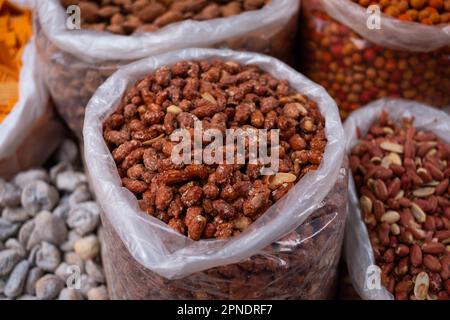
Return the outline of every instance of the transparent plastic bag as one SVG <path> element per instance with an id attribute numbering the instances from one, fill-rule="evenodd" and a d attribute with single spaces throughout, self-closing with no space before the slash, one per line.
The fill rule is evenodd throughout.
<path id="1" fill-rule="evenodd" d="M 34 37 L 27 45 L 22 56 L 22 66 L 19 78 L 19 99 L 14 107 L 8 115 L 0 125 L 0 177 L 5 178 L 10 178 L 18 172 L 32 167 L 41 165 L 52 153 L 59 144 L 62 138 L 63 128 L 56 118 L 42 77 L 42 71 L 40 66 L 37 62 L 37 57 Z"/>
<path id="2" fill-rule="evenodd" d="M 37 38 L 40 58 L 46 69 L 46 81 L 51 95 L 59 112 L 72 130 L 81 138 L 83 125 L 84 110 L 95 89 L 120 66 L 138 59 L 177 49 L 193 47 L 228 47 L 233 49 L 260 52 L 286 60 L 291 58 L 293 40 L 296 33 L 299 4 L 298 0 L 273 0 L 271 4 L 259 10 L 246 12 L 232 17 L 200 21 L 187 20 L 169 25 L 155 32 L 137 34 L 129 36 L 114 35 L 108 32 L 98 32 L 90 30 L 66 30 L 67 15 L 58 0 L 41 1 L 36 7 L 38 18 Z"/>
<path id="3" fill-rule="evenodd" d="M 226 265 L 213 268 L 176 280 L 168 280 L 144 267 L 133 258 L 118 236 L 107 217 L 103 216 L 104 233 L 105 237 L 102 259 L 112 299 L 131 299 L 135 300 L 154 299 L 315 299 L 335 299 L 337 285 L 338 267 L 346 217 L 346 204 L 348 169 L 342 168 L 335 185 L 318 209 L 302 224 L 296 229 L 251 257 L 236 264 Z"/>
<path id="4" fill-rule="evenodd" d="M 301 70 L 316 82 L 324 86 L 337 103 L 343 119 L 352 111 L 374 100 L 384 97 L 403 98 L 418 101 L 438 107 L 450 106 L 450 26 L 428 26 L 418 23 L 401 21 L 382 14 L 381 21 L 381 29 L 369 30 L 366 25 L 368 17 L 365 9 L 350 0 L 329 1 L 315 0 L 304 0 L 303 5 L 303 28 L 302 39 L 305 46 L 305 58 Z"/>
<path id="5" fill-rule="evenodd" d="M 450 25 L 446 24 L 442 24 L 433 26 L 412 22 L 399 20 L 382 13 L 380 24 L 381 29 L 372 29 L 367 27 L 368 18 L 370 15 L 366 9 L 355 3 L 350 0 L 318 0 L 323 7 L 326 13 L 336 20 L 350 28 L 363 38 L 380 46 L 395 50 L 421 52 L 429 52 L 434 51 L 450 44 Z"/>
<path id="6" fill-rule="evenodd" d="M 274 58 L 253 53 L 237 52 L 226 50 L 200 49 L 186 49 L 156 56 L 133 63 L 120 69 L 99 88 L 87 107 L 84 127 L 85 159 L 96 196 L 104 212 L 103 219 L 108 230 L 106 240 L 111 252 L 107 256 L 112 276 L 118 284 L 117 298 L 162 298 L 151 290 L 151 280 L 160 285 L 159 290 L 165 289 L 167 279 L 174 280 L 190 276 L 199 277 L 201 272 L 216 267 L 237 263 L 259 254 L 262 250 L 300 227 L 310 218 L 309 224 L 314 226 L 315 211 L 321 208 L 330 215 L 321 222 L 322 226 L 308 235 L 317 235 L 317 239 L 336 239 L 329 243 L 330 249 L 321 254 L 303 248 L 300 238 L 307 244 L 307 236 L 295 237 L 285 248 L 299 248 L 298 255 L 321 260 L 311 264 L 312 268 L 324 268 L 327 272 L 306 274 L 318 281 L 309 284 L 311 288 L 322 285 L 324 275 L 334 277 L 338 260 L 341 233 L 340 224 L 345 218 L 346 196 L 346 180 L 339 169 L 342 165 L 344 143 L 340 120 L 335 103 L 323 89 Z M 103 139 L 102 122 L 114 111 L 124 92 L 137 80 L 164 65 L 170 65 L 181 60 L 215 59 L 234 60 L 242 64 L 254 64 L 277 78 L 288 80 L 293 88 L 317 102 L 326 122 L 326 134 L 328 141 L 323 161 L 318 170 L 310 172 L 281 200 L 270 208 L 241 235 L 227 240 L 210 240 L 194 241 L 174 231 L 162 221 L 144 214 L 139 208 L 137 198 L 122 186 L 114 161 Z M 215 287 L 225 281 L 206 277 L 204 281 Z M 225 289 L 214 295 L 214 291 L 206 292 L 216 297 L 230 297 Z M 124 250 L 116 250 L 117 242 L 114 233 L 123 241 Z M 331 293 L 327 290 L 316 292 L 312 289 L 316 293 L 309 296 L 324 297 Z M 293 264 L 289 274 L 295 277 L 300 266 Z M 308 290 L 297 292 L 293 297 L 309 297 Z M 187 297 L 187 295 L 162 293 L 166 298 Z M 272 299 L 283 295 L 282 290 L 275 290 Z M 275 257 L 289 252 L 275 250 Z M 316 239 L 311 239 L 316 250 L 321 250 L 322 246 L 316 247 Z M 289 279 L 282 279 L 284 290 Z M 148 292 L 142 293 L 142 283 Z M 273 261 L 283 260 L 274 257 Z M 330 231 L 321 233 L 321 229 Z M 194 278 L 188 278 L 188 284 Z M 282 261 L 279 266 L 285 266 Z"/>
<path id="7" fill-rule="evenodd" d="M 377 119 L 382 111 L 386 110 L 392 120 L 399 121 L 403 118 L 415 117 L 414 127 L 432 132 L 448 143 L 450 142 L 450 116 L 443 112 L 412 101 L 397 99 L 383 99 L 374 102 L 351 114 L 344 124 L 344 128 L 347 140 L 346 145 L 346 150 L 349 154 L 358 141 L 356 128 L 360 128 L 361 134 L 365 134 L 371 123 Z M 345 238 L 344 253 L 350 277 L 354 287 L 362 299 L 393 299 L 393 296 L 383 287 L 380 289 L 368 289 L 367 284 L 367 271 L 370 266 L 375 265 L 375 261 L 366 226 L 365 227 L 359 207 L 359 199 L 355 185 L 352 176 L 349 182 L 349 216 L 347 220 Z"/>

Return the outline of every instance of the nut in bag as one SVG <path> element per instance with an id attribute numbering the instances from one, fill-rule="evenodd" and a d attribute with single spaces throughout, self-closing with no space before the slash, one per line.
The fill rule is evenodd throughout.
<path id="1" fill-rule="evenodd" d="M 349 215 L 346 228 L 345 245 L 345 258 L 353 285 L 362 299 L 404 299 L 421 300 L 448 299 L 448 282 L 450 262 L 446 245 L 450 231 L 450 192 L 448 188 L 450 173 L 448 162 L 450 155 L 450 118 L 446 113 L 412 101 L 396 99 L 383 99 L 372 103 L 351 114 L 344 127 L 347 138 L 346 150 L 350 155 L 350 165 L 354 174 L 350 180 Z M 364 138 L 358 137 L 358 129 Z M 368 146 L 370 151 L 363 151 Z"/>
<path id="2" fill-rule="evenodd" d="M 304 0 L 303 21 L 305 25 L 302 39 L 306 45 L 305 62 L 302 68 L 304 73 L 314 81 L 324 86 L 337 103 L 343 118 L 347 117 L 350 112 L 370 102 L 383 97 L 403 98 L 417 101 L 441 108 L 450 105 L 450 61 L 449 57 L 450 31 L 448 24 L 430 26 L 415 22 L 397 20 L 382 13 L 380 17 L 380 28 L 368 28 L 367 24 L 370 16 L 366 9 L 349 0 Z"/>
<path id="3" fill-rule="evenodd" d="M 287 61 L 290 57 L 292 40 L 296 32 L 299 3 L 295 0 L 274 0 L 261 9 L 248 11 L 229 17 L 199 21 L 190 20 L 176 21 L 153 32 L 140 32 L 130 35 L 120 35 L 105 31 L 95 31 L 90 29 L 72 30 L 66 29 L 66 21 L 68 17 L 59 0 L 50 0 L 41 3 L 36 8 L 38 17 L 37 42 L 40 58 L 46 69 L 46 81 L 58 111 L 74 132 L 81 138 L 83 125 L 84 111 L 89 100 L 99 85 L 119 67 L 132 61 L 172 50 L 191 47 L 227 47 L 238 50 L 254 51 L 272 55 Z"/>
<path id="4" fill-rule="evenodd" d="M 208 49 L 187 49 L 160 55 L 133 63 L 120 69 L 99 88 L 87 108 L 84 130 L 86 164 L 92 181 L 97 181 L 93 187 L 104 212 L 103 219 L 106 226 L 106 255 L 113 297 L 125 299 L 140 298 L 168 299 L 185 298 L 193 299 L 206 298 L 324 298 L 332 296 L 337 267 L 342 229 L 346 213 L 346 170 L 343 161 L 343 140 L 338 112 L 333 102 L 322 89 L 277 60 L 260 54 Z M 277 78 L 286 79 L 294 89 L 316 102 L 321 113 L 325 119 L 325 133 L 328 141 L 322 162 L 318 169 L 309 172 L 280 200 L 238 236 L 229 238 L 194 241 L 177 232 L 160 220 L 145 214 L 140 210 L 136 196 L 123 186 L 113 158 L 103 138 L 103 122 L 114 112 L 126 89 L 145 76 L 163 66 L 170 66 L 182 60 L 215 60 L 233 61 L 245 65 L 255 65 Z M 118 249 L 114 244 L 119 238 L 122 246 Z M 303 284 L 299 287 L 289 285 L 293 282 Z M 267 281 L 272 284 L 267 291 Z"/>

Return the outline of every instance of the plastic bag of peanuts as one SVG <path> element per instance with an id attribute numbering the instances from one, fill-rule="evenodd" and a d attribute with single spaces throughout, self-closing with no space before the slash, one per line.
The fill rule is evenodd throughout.
<path id="1" fill-rule="evenodd" d="M 383 99 L 374 102 L 351 114 L 344 124 L 344 129 L 347 139 L 346 149 L 349 156 L 353 174 L 350 179 L 349 198 L 349 217 L 347 221 L 344 249 L 344 253 L 352 283 L 361 298 L 366 299 L 402 299 L 420 300 L 449 299 L 449 288 L 450 264 L 448 243 L 450 234 L 450 192 L 448 188 L 450 173 L 448 165 L 450 157 L 450 117 L 444 112 L 410 100 L 394 99 Z"/>
<path id="2" fill-rule="evenodd" d="M 233 49 L 260 52 L 286 60 L 291 58 L 291 45 L 296 32 L 299 3 L 295 0 L 246 0 L 224 1 L 188 0 L 162 0 L 154 1 L 142 0 L 106 1 L 104 5 L 100 5 L 95 1 L 50 0 L 41 2 L 36 6 L 40 25 L 38 32 L 38 46 L 41 59 L 46 69 L 46 81 L 53 99 L 59 112 L 72 130 L 81 138 L 85 106 L 98 86 L 121 65 L 126 64 L 134 60 L 171 50 L 192 47 L 228 47 Z M 71 30 L 66 26 L 74 23 L 77 12 L 71 5 L 77 5 L 81 14 L 80 30 Z M 69 15 L 64 8 L 68 8 Z"/>
<path id="3" fill-rule="evenodd" d="M 211 49 L 185 49 L 141 60 L 120 68 L 99 88 L 87 107 L 84 127 L 85 159 L 97 198 L 104 212 L 102 219 L 105 226 L 105 268 L 112 297 L 116 299 L 325 299 L 334 297 L 338 264 L 346 215 L 347 171 L 343 156 L 344 140 L 337 108 L 334 102 L 323 89 L 278 60 L 260 54 Z M 124 124 L 123 131 L 105 129 L 123 117 L 116 113 L 121 99 L 129 100 L 127 90 L 135 84 L 144 92 L 147 86 L 163 92 L 162 88 L 147 83 L 155 71 L 155 81 L 163 83 L 172 72 L 172 83 L 183 82 L 179 77 L 189 76 L 184 80 L 191 84 L 197 76 L 202 82 L 205 89 L 219 79 L 213 74 L 222 74 L 222 83 L 229 83 L 228 100 L 232 106 L 238 98 L 236 81 L 255 81 L 255 67 L 268 73 L 260 76 L 284 92 L 287 84 L 316 103 L 316 116 L 323 117 L 323 133 L 327 140 L 322 160 L 313 170 L 306 170 L 297 184 L 289 183 L 291 189 L 278 201 L 266 192 L 258 192 L 241 206 L 251 217 L 254 207 L 245 205 L 265 203 L 264 209 L 254 221 L 240 214 L 240 221 L 246 224 L 241 233 L 232 230 L 241 226 L 233 222 L 239 207 L 232 207 L 221 183 L 240 176 L 244 185 L 261 187 L 261 180 L 252 180 L 244 169 L 223 176 L 226 167 L 203 165 L 197 167 L 189 165 L 178 170 L 166 169 L 162 162 L 158 162 L 158 174 L 153 176 L 151 154 L 155 149 L 149 148 L 144 158 L 151 179 L 148 186 L 131 172 L 144 166 L 138 163 L 127 171 L 128 177 L 124 177 L 122 169 L 130 157 L 121 165 L 117 158 L 123 148 L 139 140 L 125 142 L 111 153 L 109 147 L 119 132 L 125 133 L 129 124 Z M 160 104 L 166 107 L 166 119 L 174 119 L 172 114 L 196 96 L 194 91 L 184 89 L 185 102 L 175 106 L 166 100 Z M 202 92 L 203 103 L 213 103 L 217 108 L 220 93 L 210 88 L 210 93 Z M 157 212 L 137 195 L 145 190 L 156 197 Z M 188 182 L 183 177 L 195 168 L 199 178 Z M 263 87 L 256 86 L 258 92 L 269 101 L 275 101 Z M 200 113 L 202 106 L 191 111 L 207 124 L 211 120 Z M 189 115 L 187 111 L 178 114 L 179 125 L 183 126 Z M 220 199 L 206 188 L 219 190 L 217 186 L 221 186 Z M 199 171 L 207 168 L 208 176 L 200 177 Z M 179 191 L 184 195 L 175 194 L 169 208 L 170 195 Z M 145 186 L 141 191 L 134 190 L 134 184 Z M 293 107 L 307 112 L 306 108 L 294 103 Z M 129 118 L 133 104 L 125 108 Z M 226 71 L 217 73 L 217 68 L 226 68 L 231 74 Z M 159 178 L 165 179 L 165 185 L 159 186 Z M 228 107 L 230 118 L 235 107 Z M 258 99 L 255 92 L 247 98 Z M 235 119 L 239 110 L 246 106 L 236 107 Z M 201 232 L 197 234 L 197 228 L 202 221 Z M 160 141 L 156 138 L 142 145 Z M 204 211 L 193 218 L 191 213 Z M 183 220 L 190 231 L 185 233 Z M 133 103 L 138 103 L 139 98 L 134 96 Z M 212 118 L 225 116 L 220 112 Z M 154 124 L 152 128 L 157 129 L 162 125 Z M 206 208 L 210 204 L 214 207 L 213 211 Z M 166 219 L 170 214 L 173 218 L 170 222 Z M 292 176 L 283 172 L 280 176 Z M 206 217 L 210 222 L 205 227 Z M 306 161 L 302 166 L 309 167 Z"/>
<path id="4" fill-rule="evenodd" d="M 403 98 L 422 102 L 437 107 L 444 107 L 450 105 L 450 27 L 449 23 L 450 11 L 450 2 L 438 1 L 398 1 L 389 5 L 390 1 L 322 0 L 304 0 L 302 9 L 304 26 L 302 36 L 305 47 L 305 62 L 301 70 L 314 81 L 324 86 L 337 103 L 343 118 L 347 117 L 350 112 L 370 102 L 384 97 Z M 369 4 L 378 4 L 379 11 L 373 11 Z"/>
<path id="5" fill-rule="evenodd" d="M 11 177 L 20 171 L 42 165 L 57 147 L 62 139 L 64 129 L 57 119 L 50 102 L 48 92 L 44 84 L 42 77 L 42 71 L 37 61 L 37 56 L 34 38 L 25 47 L 22 57 L 22 66 L 20 72 L 18 83 L 18 99 L 10 112 L 0 124 L 0 177 L 7 179 Z"/>

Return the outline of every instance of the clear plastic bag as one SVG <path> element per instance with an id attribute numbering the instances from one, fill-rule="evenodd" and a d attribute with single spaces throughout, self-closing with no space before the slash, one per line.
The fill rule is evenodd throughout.
<path id="1" fill-rule="evenodd" d="M 352 111 L 374 100 L 384 97 L 403 98 L 422 102 L 438 107 L 450 106 L 450 26 L 446 25 L 429 26 L 418 23 L 401 21 L 381 14 L 381 29 L 370 30 L 367 26 L 368 15 L 366 9 L 349 0 L 304 0 L 303 5 L 303 26 L 302 40 L 306 47 L 305 58 L 302 71 L 312 79 L 326 88 L 330 94 L 336 101 L 344 118 Z"/>
<path id="2" fill-rule="evenodd" d="M 279 61 L 259 54 L 209 49 L 186 49 L 156 56 L 133 63 L 120 69 L 99 88 L 87 107 L 83 134 L 85 143 L 85 159 L 96 196 L 104 212 L 103 219 L 108 230 L 106 239 L 107 247 L 111 248 L 107 256 L 112 282 L 119 288 L 115 298 L 163 298 L 191 297 L 197 287 L 186 287 L 178 293 L 163 292 L 157 295 L 151 287 L 161 290 L 170 290 L 167 280 L 185 279 L 171 283 L 176 287 L 182 285 L 184 280 L 194 285 L 198 278 L 214 272 L 212 268 L 241 262 L 260 253 L 270 245 L 274 247 L 263 254 L 272 258 L 263 260 L 263 269 L 267 269 L 270 261 L 277 262 L 279 268 L 285 267 L 283 254 L 295 260 L 297 253 L 299 259 L 308 258 L 304 265 L 289 263 L 287 278 L 274 279 L 284 284 L 267 293 L 273 298 L 286 297 L 284 291 L 295 290 L 291 298 L 327 297 L 331 291 L 317 289 L 322 286 L 324 276 L 332 278 L 335 274 L 339 255 L 340 238 L 343 232 L 339 225 L 345 220 L 346 196 L 346 176 L 339 170 L 343 164 L 344 138 L 336 105 L 323 89 Z M 318 170 L 310 172 L 281 200 L 270 208 L 240 236 L 225 240 L 204 240 L 196 242 L 172 230 L 168 225 L 140 211 L 136 197 L 122 186 L 114 161 L 103 139 L 102 122 L 113 112 L 126 89 L 139 79 L 163 65 L 169 65 L 181 60 L 212 59 L 216 58 L 235 61 L 242 64 L 254 64 L 277 78 L 288 80 L 293 88 L 317 102 L 326 122 L 326 134 L 328 141 L 323 161 Z M 307 265 L 315 272 L 306 272 L 305 287 L 287 290 L 287 283 L 298 274 L 299 269 Z M 205 286 L 206 293 L 217 298 L 230 298 L 232 289 L 227 286 L 215 294 Z M 206 277 L 201 283 L 216 289 L 225 280 L 221 278 Z M 247 276 L 240 272 L 229 284 L 238 285 Z M 304 227 L 306 231 L 289 238 L 281 239 L 295 230 Z M 114 233 L 123 241 L 123 248 L 117 251 L 117 238 Z M 316 217 L 320 217 L 316 230 L 314 225 Z M 276 241 L 287 241 L 281 247 Z M 256 294 L 264 294 L 262 286 Z M 263 276 L 258 280 L 266 284 Z M 240 269 L 236 265 L 229 268 Z M 325 247 L 325 252 L 318 254 Z"/>
<path id="3" fill-rule="evenodd" d="M 434 51 L 450 44 L 450 25 L 446 24 L 431 26 L 413 22 L 399 20 L 391 17 L 385 14 L 381 14 L 380 29 L 372 29 L 367 27 L 367 24 L 369 15 L 366 9 L 355 3 L 350 0 L 318 0 L 323 7 L 326 13 L 336 20 L 350 28 L 363 38 L 380 46 L 395 50 L 421 52 L 429 52 Z"/>
<path id="4" fill-rule="evenodd" d="M 348 154 L 358 141 L 356 128 L 360 128 L 362 134 L 364 135 L 371 124 L 380 114 L 383 110 L 387 111 L 391 119 L 399 121 L 403 118 L 415 117 L 414 127 L 432 132 L 448 143 L 450 142 L 450 116 L 443 112 L 412 101 L 396 99 L 382 99 L 365 106 L 363 110 L 358 110 L 351 114 L 344 124 L 344 128 L 347 140 L 346 145 L 346 150 Z M 345 239 L 344 253 L 349 273 L 354 287 L 362 299 L 393 299 L 393 296 L 383 287 L 380 289 L 369 289 L 367 286 L 367 273 L 369 266 L 375 265 L 375 261 L 366 226 L 362 220 L 362 216 L 359 207 L 359 199 L 355 185 L 352 178 L 350 178 L 349 187 L 349 217 L 347 221 Z"/>
<path id="5" fill-rule="evenodd" d="M 56 118 L 42 77 L 42 71 L 40 66 L 37 62 L 37 57 L 34 37 L 28 44 L 25 49 L 22 58 L 22 67 L 19 78 L 19 99 L 12 110 L 0 125 L 0 177 L 5 178 L 10 178 L 18 172 L 32 167 L 41 165 L 49 157 L 59 144 L 63 136 L 63 128 Z"/>
<path id="6" fill-rule="evenodd" d="M 88 30 L 66 30 L 66 16 L 59 0 L 41 1 L 37 6 L 38 24 L 37 31 L 39 54 L 46 71 L 46 81 L 58 111 L 74 132 L 81 138 L 85 107 L 98 86 L 119 67 L 134 60 L 177 49 L 193 47 L 228 47 L 233 49 L 260 52 L 286 60 L 290 59 L 293 40 L 297 29 L 298 0 L 273 0 L 271 4 L 259 10 L 246 12 L 233 17 L 200 21 L 187 20 L 169 25 L 155 32 L 124 36 Z"/>
<path id="7" fill-rule="evenodd" d="M 317 210 L 301 225 L 296 229 L 251 257 L 235 264 L 221 266 L 199 272 L 178 280 L 168 280 L 144 267 L 133 258 L 118 236 L 107 217 L 103 217 L 105 239 L 102 257 L 112 299 L 142 300 L 147 299 L 312 299 L 335 299 L 340 255 L 346 217 L 346 193 L 348 173 L 346 168 L 342 168 L 334 187 L 322 203 L 322 207 Z"/>

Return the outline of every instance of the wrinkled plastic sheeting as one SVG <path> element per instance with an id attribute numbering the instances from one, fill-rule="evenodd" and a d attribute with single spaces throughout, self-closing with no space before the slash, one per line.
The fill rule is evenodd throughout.
<path id="1" fill-rule="evenodd" d="M 260 10 L 249 11 L 230 17 L 201 21 L 187 20 L 171 24 L 154 32 L 144 33 L 139 33 L 129 36 L 118 35 L 107 32 L 101 32 L 90 30 L 68 30 L 66 26 L 67 15 L 59 0 L 45 0 L 36 5 L 39 21 L 46 35 L 50 41 L 62 50 L 71 54 L 86 62 L 105 61 L 130 61 L 176 49 L 198 47 L 208 47 L 227 40 L 260 30 L 266 30 L 257 36 L 270 38 L 273 34 L 290 21 L 291 18 L 297 14 L 300 4 L 299 0 L 274 0 Z"/>
<path id="2" fill-rule="evenodd" d="M 37 15 L 36 32 L 39 57 L 46 70 L 45 79 L 58 113 L 81 140 L 85 107 L 97 88 L 115 71 L 121 66 L 136 60 L 177 49 L 201 47 L 230 48 L 237 50 L 258 52 L 271 55 L 286 61 L 294 59 L 292 48 L 298 21 L 299 0 L 274 0 L 260 10 L 248 11 L 234 16 L 203 21 L 186 20 L 168 25 L 154 32 L 138 33 L 127 36 L 85 29 L 77 30 L 69 30 L 66 25 L 69 16 L 61 5 L 60 0 L 36 0 L 35 5 Z"/>
<path id="3" fill-rule="evenodd" d="M 371 13 L 365 8 L 350 0 L 319 0 L 322 6 L 331 17 L 347 26 L 366 39 L 381 46 L 396 50 L 419 52 L 430 52 L 441 48 L 450 45 L 450 24 L 443 24 L 432 26 L 414 22 L 403 21 L 389 16 L 383 13 L 380 16 L 380 29 L 372 29 L 368 27 L 369 20 Z"/>

